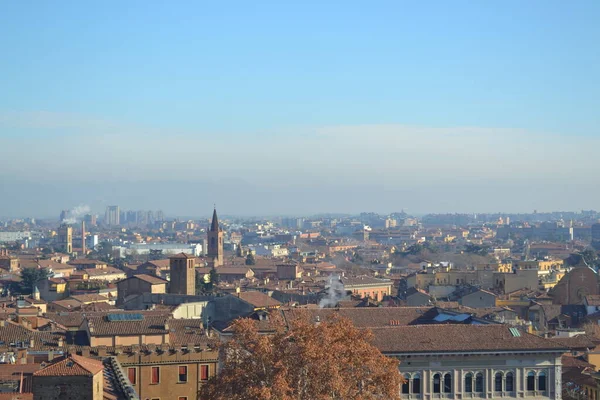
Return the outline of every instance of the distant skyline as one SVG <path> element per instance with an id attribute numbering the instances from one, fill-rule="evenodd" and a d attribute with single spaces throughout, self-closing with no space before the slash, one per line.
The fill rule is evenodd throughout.
<path id="1" fill-rule="evenodd" d="M 87 203 L 99 215 L 109 203 L 128 209 L 163 209 L 166 215 L 208 215 L 215 202 L 222 213 L 233 215 L 300 215 L 322 213 L 394 212 L 404 209 L 413 214 L 433 212 L 519 212 L 597 209 L 600 192 L 597 153 L 600 143 L 600 53 L 594 50 L 600 37 L 600 2 L 529 1 L 477 2 L 459 0 L 450 2 L 353 1 L 251 2 L 124 2 L 25 1 L 4 3 L 0 16 L 0 92 L 0 184 L 0 216 L 52 216 L 69 207 Z"/>

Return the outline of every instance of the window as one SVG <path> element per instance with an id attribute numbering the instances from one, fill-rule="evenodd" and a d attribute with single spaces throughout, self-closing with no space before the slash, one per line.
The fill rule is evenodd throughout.
<path id="1" fill-rule="evenodd" d="M 514 377 L 512 372 L 508 372 L 506 375 L 505 382 L 505 390 L 508 392 L 512 392 L 514 389 Z"/>
<path id="2" fill-rule="evenodd" d="M 483 392 L 483 385 L 484 387 L 483 380 L 483 374 L 481 373 L 477 373 L 476 375 L 475 392 L 479 393 Z"/>
<path id="3" fill-rule="evenodd" d="M 546 373 L 542 371 L 542 372 L 539 373 L 538 378 L 538 390 L 541 391 L 545 391 L 547 390 L 546 385 L 547 380 L 546 379 Z"/>
<path id="4" fill-rule="evenodd" d="M 529 371 L 527 375 L 527 384 L 526 382 L 527 389 L 525 390 L 530 391 L 534 391 L 535 389 L 535 374 L 533 371 Z"/>
<path id="5" fill-rule="evenodd" d="M 468 373 L 465 377 L 465 385 L 464 383 L 465 389 L 463 390 L 467 393 L 472 393 L 473 389 L 473 375 L 470 373 Z"/>
<path id="6" fill-rule="evenodd" d="M 182 396 L 180 396 L 179 395 L 178 400 L 188 400 L 188 397 Z"/>
<path id="7" fill-rule="evenodd" d="M 495 374 L 494 385 L 494 391 L 498 392 L 502 392 L 503 380 L 503 378 L 502 373 L 498 372 Z"/>
<path id="8" fill-rule="evenodd" d="M 412 392 L 415 394 L 420 394 L 421 392 L 421 379 L 420 374 L 416 373 L 413 377 L 412 388 Z"/>
<path id="9" fill-rule="evenodd" d="M 208 380 L 209 376 L 209 366 L 207 365 L 200 365 L 200 380 L 204 381 Z"/>
<path id="10" fill-rule="evenodd" d="M 132 385 L 136 385 L 137 383 L 137 369 L 135 368 L 128 368 L 128 378 L 129 380 Z"/>
<path id="11" fill-rule="evenodd" d="M 187 382 L 187 366 L 179 366 L 178 369 L 178 382 Z"/>
<path id="12" fill-rule="evenodd" d="M 446 373 L 444 376 L 444 393 L 451 393 L 452 391 L 452 377 L 450 373 Z"/>
<path id="13" fill-rule="evenodd" d="M 433 377 L 433 392 L 436 393 L 441 393 L 441 375 L 439 374 L 435 374 Z"/>
<path id="14" fill-rule="evenodd" d="M 160 368 L 158 367 L 151 367 L 151 384 L 159 384 L 160 382 Z"/>
<path id="15" fill-rule="evenodd" d="M 410 375 L 406 374 L 403 375 L 404 381 L 404 382 L 402 385 L 401 393 L 404 394 L 408 394 L 410 393 L 409 389 L 410 379 Z"/>

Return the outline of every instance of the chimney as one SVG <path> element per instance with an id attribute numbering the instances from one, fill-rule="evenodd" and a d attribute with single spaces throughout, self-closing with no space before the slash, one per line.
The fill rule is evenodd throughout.
<path id="1" fill-rule="evenodd" d="M 85 222 L 83 219 L 82 224 L 82 254 L 85 259 L 86 255 L 86 249 L 85 238 L 86 234 L 85 229 Z"/>
<path id="2" fill-rule="evenodd" d="M 54 358 L 54 353 L 51 349 L 48 353 L 48 360 L 49 362 L 53 360 Z"/>
<path id="3" fill-rule="evenodd" d="M 29 341 L 29 347 L 32 348 L 35 346 L 35 341 L 33 337 L 31 337 Z"/>
<path id="4" fill-rule="evenodd" d="M 57 343 L 58 347 L 62 347 L 64 346 L 64 342 L 62 337 L 59 337 Z"/>

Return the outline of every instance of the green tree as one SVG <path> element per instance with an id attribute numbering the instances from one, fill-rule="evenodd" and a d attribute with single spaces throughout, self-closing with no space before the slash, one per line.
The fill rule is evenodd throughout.
<path id="1" fill-rule="evenodd" d="M 215 291 L 219 281 L 218 274 L 213 266 L 210 271 L 207 278 L 204 274 L 196 273 L 196 282 L 197 294 L 201 295 L 202 294 L 213 294 Z"/>
<path id="2" fill-rule="evenodd" d="M 467 243 L 465 246 L 465 252 L 468 253 L 484 256 L 488 255 L 489 247 L 487 246 L 482 246 L 471 243 Z"/>
<path id="3" fill-rule="evenodd" d="M 46 279 L 48 276 L 48 272 L 46 269 L 30 268 L 24 268 L 21 272 L 21 281 L 20 288 L 23 293 L 32 293 L 35 286 L 37 282 Z"/>
<path id="4" fill-rule="evenodd" d="M 246 265 L 255 265 L 256 263 L 255 257 L 253 253 L 250 252 L 247 256 L 245 262 Z"/>
<path id="5" fill-rule="evenodd" d="M 598 259 L 597 254 L 593 249 L 589 248 L 588 248 L 583 251 L 580 254 L 583 259 L 588 266 L 593 267 L 594 267 Z"/>

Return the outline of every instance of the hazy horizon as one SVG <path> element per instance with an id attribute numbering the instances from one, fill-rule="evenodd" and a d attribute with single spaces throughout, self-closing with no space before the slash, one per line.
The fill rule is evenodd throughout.
<path id="1" fill-rule="evenodd" d="M 494 3 L 306 2 L 295 4 L 278 2 L 207 4 L 185 1 L 163 4 L 138 1 L 90 3 L 67 2 L 7 3 L 0 18 L 0 48 L 6 61 L 0 64 L 0 137 L 2 145 L 0 215 L 48 217 L 80 204 L 87 204 L 100 215 L 108 204 L 125 209 L 163 210 L 166 215 L 209 215 L 215 202 L 220 213 L 243 216 L 373 212 L 444 213 L 519 212 L 596 209 L 600 192 L 596 154 L 600 144 L 599 53 L 594 51 L 600 30 L 596 21 L 600 2 L 531 1 Z"/>

